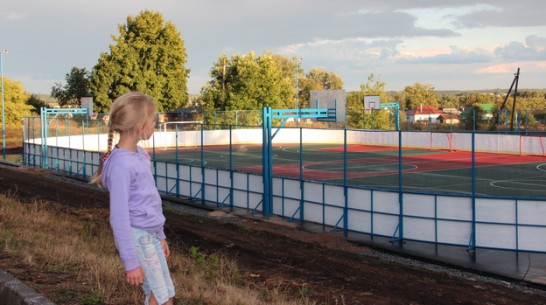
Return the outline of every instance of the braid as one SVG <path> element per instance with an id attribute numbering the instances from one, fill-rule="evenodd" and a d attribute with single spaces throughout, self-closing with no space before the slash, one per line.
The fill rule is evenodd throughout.
<path id="1" fill-rule="evenodd" d="M 107 150 L 105 153 L 100 153 L 99 156 L 99 167 L 97 172 L 91 179 L 89 183 L 94 183 L 98 185 L 99 187 L 103 187 L 101 178 L 102 176 L 103 165 L 105 160 L 109 157 L 112 151 L 113 143 L 114 131 L 112 127 L 110 126 L 108 131 Z"/>
<path id="2" fill-rule="evenodd" d="M 113 143 L 114 131 L 112 127 L 110 126 L 108 133 L 107 150 L 107 151 L 105 154 L 106 158 L 108 158 L 112 151 Z"/>

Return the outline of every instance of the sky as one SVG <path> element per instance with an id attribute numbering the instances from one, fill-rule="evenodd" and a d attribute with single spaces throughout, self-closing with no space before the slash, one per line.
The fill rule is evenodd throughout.
<path id="1" fill-rule="evenodd" d="M 437 90 L 471 90 L 509 88 L 516 72 L 520 68 L 518 87 L 524 89 L 546 89 L 546 1 L 542 0 L 454 0 L 273 0 L 92 0 L 0 0 L 0 50 L 9 50 L 3 57 L 3 74 L 11 80 L 20 81 L 27 92 L 48 94 L 56 82 L 65 83 L 65 76 L 74 67 L 85 67 L 89 72 L 97 62 L 101 52 L 109 52 L 109 46 L 114 43 L 112 36 L 119 36 L 118 26 L 126 24 L 127 16 L 136 16 L 144 10 L 159 12 L 179 30 L 187 52 L 187 67 L 191 70 L 188 81 L 188 93 L 197 93 L 210 78 L 209 71 L 221 55 L 246 54 L 253 51 L 258 55 L 266 52 L 299 58 L 306 73 L 312 68 L 321 68 L 336 73 L 344 81 L 344 89 L 348 91 L 359 90 L 361 84 L 366 84 L 371 73 L 386 84 L 386 90 L 401 90 L 416 83 L 429 84 Z"/>

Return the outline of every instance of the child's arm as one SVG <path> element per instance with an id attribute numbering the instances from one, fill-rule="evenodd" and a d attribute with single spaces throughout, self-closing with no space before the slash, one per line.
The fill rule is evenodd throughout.
<path id="1" fill-rule="evenodd" d="M 170 252 L 169 247 L 165 239 L 161 240 L 160 241 L 161 245 L 166 258 L 168 258 L 170 256 Z"/>
<path id="2" fill-rule="evenodd" d="M 114 237 L 115 243 L 125 267 L 125 271 L 131 271 L 140 266 L 134 244 L 131 228 L 129 210 L 129 197 L 131 176 L 129 170 L 121 166 L 116 166 L 111 169 L 107 182 L 108 188 L 110 192 L 110 222 Z"/>

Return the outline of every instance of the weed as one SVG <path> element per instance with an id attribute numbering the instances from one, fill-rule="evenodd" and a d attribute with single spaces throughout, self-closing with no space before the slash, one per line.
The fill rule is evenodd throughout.
<path id="1" fill-rule="evenodd" d="M 299 289 L 299 293 L 301 297 L 307 299 L 311 297 L 314 293 L 314 289 L 313 288 L 305 287 L 307 286 L 303 286 Z"/>
<path id="2" fill-rule="evenodd" d="M 93 305 L 102 304 L 103 302 L 103 300 L 101 296 L 95 293 L 96 294 L 90 295 L 92 296 L 82 298 L 82 305 Z"/>

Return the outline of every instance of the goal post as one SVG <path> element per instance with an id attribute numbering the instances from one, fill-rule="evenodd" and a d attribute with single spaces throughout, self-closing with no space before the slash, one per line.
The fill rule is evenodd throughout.
<path id="1" fill-rule="evenodd" d="M 178 131 L 177 128 L 180 124 L 181 126 L 190 125 L 201 125 L 204 123 L 201 121 L 165 121 L 167 122 L 162 122 L 160 125 L 159 131 L 163 142 L 163 147 L 165 151 L 167 148 L 168 141 L 167 140 L 167 129 L 168 125 L 174 125 L 175 131 Z M 184 127 L 180 129 L 184 131 Z"/>
<path id="2" fill-rule="evenodd" d="M 546 157 L 546 136 L 540 135 L 520 135 L 519 144 L 519 155 L 533 155 L 542 156 Z"/>
<path id="3" fill-rule="evenodd" d="M 430 132 L 430 146 L 429 150 L 432 151 L 447 151 L 451 152 L 455 151 L 454 147 L 453 138 L 454 133 L 452 132 L 442 132 L 436 131 L 438 132 Z"/>

